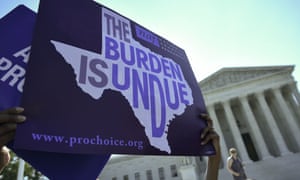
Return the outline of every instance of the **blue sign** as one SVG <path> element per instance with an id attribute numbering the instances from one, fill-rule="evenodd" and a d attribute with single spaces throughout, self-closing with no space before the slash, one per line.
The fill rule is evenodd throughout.
<path id="1" fill-rule="evenodd" d="M 31 41 L 36 18 L 36 14 L 25 6 L 21 5 L 14 9 L 0 20 L 0 40 L 1 38 L 0 48 L 0 110 L 20 105 L 24 82 L 25 78 L 25 74 L 29 57 Z M 85 179 L 96 179 L 109 158 L 109 155 L 99 155 L 69 154 L 16 149 L 10 142 L 9 146 L 15 153 L 29 163 L 38 170 L 51 179 L 65 180 L 66 179 L 76 179 L 80 180 Z"/>
<path id="2" fill-rule="evenodd" d="M 28 121 L 20 126 L 17 131 L 16 147 L 33 150 L 68 153 L 88 154 L 103 153 L 159 155 L 210 155 L 215 153 L 212 144 L 200 146 L 200 133 L 206 126 L 206 122 L 199 118 L 199 114 L 206 111 L 202 95 L 185 53 L 182 49 L 165 39 L 121 15 L 93 1 L 75 1 L 43 0 L 40 4 L 28 67 L 22 100 L 22 104 L 25 108 Z"/>

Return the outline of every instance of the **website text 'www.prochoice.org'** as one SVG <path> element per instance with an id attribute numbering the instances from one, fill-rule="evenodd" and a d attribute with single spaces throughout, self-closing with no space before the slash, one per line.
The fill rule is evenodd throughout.
<path id="1" fill-rule="evenodd" d="M 37 141 L 41 141 L 51 143 L 64 143 L 68 144 L 69 147 L 73 147 L 77 145 L 91 145 L 110 146 L 123 146 L 137 148 L 138 150 L 142 150 L 143 148 L 143 141 L 131 140 L 126 140 L 116 139 L 112 137 L 108 138 L 102 138 L 98 135 L 97 135 L 93 137 L 70 137 L 66 138 L 65 136 L 61 136 L 42 134 L 32 133 L 32 136 L 33 140 Z"/>

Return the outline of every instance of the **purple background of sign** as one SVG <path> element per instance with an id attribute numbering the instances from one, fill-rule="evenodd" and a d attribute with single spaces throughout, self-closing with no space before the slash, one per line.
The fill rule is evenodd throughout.
<path id="1" fill-rule="evenodd" d="M 110 155 L 93 155 L 73 154 L 55 153 L 34 151 L 15 149 L 13 146 L 13 141 L 8 145 L 15 153 L 29 163 L 35 168 L 51 179 L 65 180 L 66 179 L 76 179 L 80 180 L 85 179 L 95 179 L 99 174 L 105 165 Z M 19 6 L 0 20 L 0 37 L 1 41 L 0 46 L 0 57 L 6 57 L 14 63 L 26 68 L 26 63 L 20 63 L 20 59 L 13 57 L 12 54 L 31 45 L 32 34 L 36 18 L 36 14 L 25 6 Z M 21 93 L 15 89 L 17 87 L 10 87 L 8 84 L 1 81 L 0 84 L 0 110 L 20 105 Z M 0 71 L 0 78 L 4 74 Z"/>
<path id="2" fill-rule="evenodd" d="M 81 48 L 94 52 L 101 53 L 102 36 L 101 33 L 101 6 L 93 1 L 75 1 L 43 0 L 40 5 L 35 32 L 32 45 L 32 52 L 28 66 L 29 67 L 25 78 L 29 81 L 25 83 L 22 104 L 25 108 L 29 123 L 24 124 L 18 128 L 17 135 L 19 138 L 22 133 L 22 140 L 17 141 L 16 145 L 23 148 L 76 153 L 101 153 L 136 154 L 146 154 L 159 155 L 168 154 L 150 145 L 143 128 L 134 115 L 130 105 L 120 92 L 109 90 L 105 90 L 100 100 L 95 100 L 85 93 L 77 86 L 73 70 L 56 51 L 50 40 L 60 41 Z M 205 155 L 212 154 L 214 151 L 211 144 L 200 146 L 200 134 L 202 129 L 206 126 L 204 121 L 199 118 L 199 114 L 206 111 L 202 96 L 199 88 L 190 66 L 184 53 L 180 58 L 169 52 L 163 51 L 158 47 L 151 44 L 149 42 L 136 39 L 153 51 L 172 59 L 181 65 L 184 75 L 193 91 L 194 104 L 186 108 L 185 113 L 175 118 L 172 122 L 169 127 L 168 139 L 173 155 Z M 118 139 L 143 141 L 144 149 L 142 150 L 127 146 L 120 147 L 112 146 L 75 146 L 71 149 L 66 143 L 46 143 L 33 141 L 31 137 L 32 132 L 44 134 L 84 137 L 93 137 L 98 134 L 105 139 L 111 137 Z M 131 25 L 133 27 L 135 23 L 133 21 Z"/>

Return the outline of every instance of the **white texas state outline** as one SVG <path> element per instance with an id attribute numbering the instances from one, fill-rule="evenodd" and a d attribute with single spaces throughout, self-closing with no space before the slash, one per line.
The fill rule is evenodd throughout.
<path id="1" fill-rule="evenodd" d="M 120 91 L 114 87 L 110 78 L 105 87 L 101 88 L 94 87 L 89 84 L 80 83 L 79 80 L 80 67 L 80 63 L 82 55 L 86 56 L 88 60 L 93 59 L 97 59 L 104 60 L 108 67 L 100 69 L 106 74 L 112 74 L 112 66 L 115 62 L 111 60 L 106 60 L 103 54 L 99 54 L 57 41 L 51 40 L 51 42 L 55 47 L 58 52 L 62 55 L 66 63 L 70 64 L 75 72 L 77 85 L 82 89 L 82 91 L 88 94 L 95 99 L 100 99 L 102 96 L 104 90 L 109 89 L 115 90 L 120 92 L 128 101 L 135 115 L 139 121 L 142 126 L 145 127 L 145 133 L 148 138 L 151 145 L 157 148 L 170 154 L 171 150 L 167 139 L 168 127 L 169 125 L 176 115 L 178 116 L 184 113 L 186 106 L 193 104 L 193 100 L 192 91 L 184 76 L 182 82 L 185 86 L 186 93 L 185 98 L 188 102 L 187 104 L 183 103 L 179 103 L 179 107 L 177 109 L 173 109 L 166 107 L 162 107 L 166 109 L 166 122 L 164 126 L 164 132 L 161 137 L 152 137 L 152 125 L 151 112 L 144 108 L 135 108 L 133 105 L 133 99 L 132 101 L 133 92 L 131 87 L 125 90 Z M 152 53 L 157 54 L 142 45 L 132 37 L 131 28 L 129 30 L 131 45 L 144 51 L 147 53 Z M 102 12 L 103 17 L 107 14 L 120 20 L 128 24 L 130 23 L 127 19 L 103 7 Z M 105 52 L 106 44 L 104 39 L 107 37 L 115 39 L 111 36 L 110 36 L 107 27 L 106 29 L 104 25 L 102 28 L 102 52 Z M 156 115 L 156 123 L 159 124 L 161 123 L 160 113 L 161 104 L 157 103 L 156 106 L 159 106 Z M 120 73 L 118 74 L 122 74 L 126 66 L 120 59 L 117 60 L 121 61 L 118 64 Z M 162 73 L 154 75 L 163 82 L 163 79 L 167 77 Z M 160 58 L 164 58 L 175 63 L 173 60 L 157 55 Z M 136 64 L 131 68 L 140 69 Z M 91 70 L 88 69 L 86 73 L 88 74 L 92 74 Z M 103 22 L 101 23 L 106 25 L 105 18 L 102 18 Z M 143 72 L 138 72 L 141 78 Z"/>

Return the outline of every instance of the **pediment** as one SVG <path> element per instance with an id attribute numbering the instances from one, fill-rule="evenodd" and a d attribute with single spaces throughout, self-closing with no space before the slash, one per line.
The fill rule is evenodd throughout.
<path id="1" fill-rule="evenodd" d="M 295 66 L 261 66 L 257 67 L 239 67 L 223 68 L 211 75 L 206 78 L 199 83 L 202 91 L 208 91 L 214 89 L 232 85 L 239 83 L 247 82 L 247 81 L 261 78 L 265 78 L 267 76 L 273 75 L 280 72 L 285 71 L 289 71 L 291 74 Z"/>

